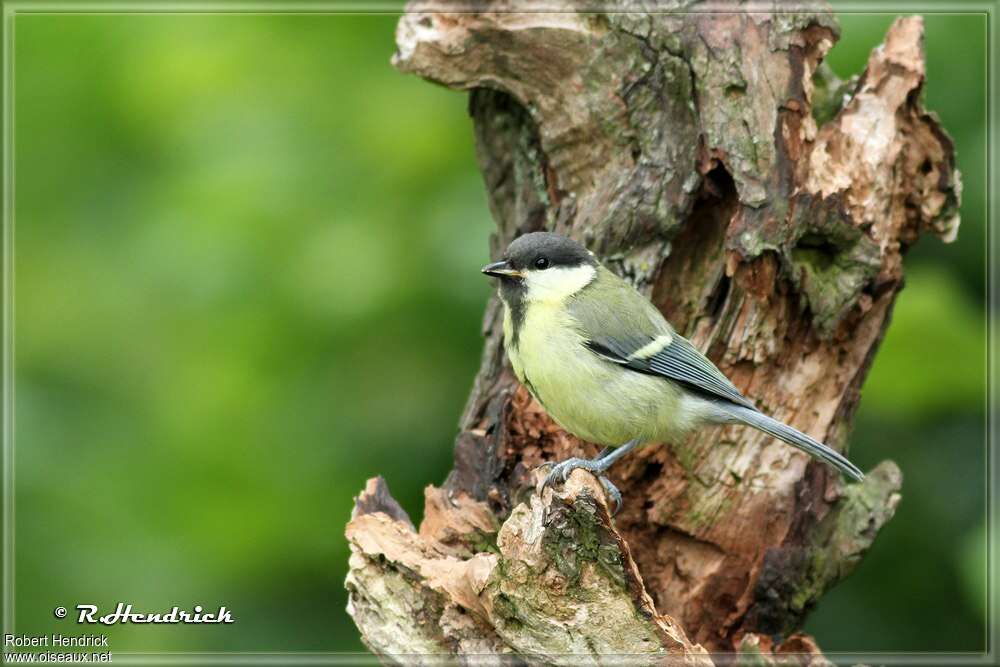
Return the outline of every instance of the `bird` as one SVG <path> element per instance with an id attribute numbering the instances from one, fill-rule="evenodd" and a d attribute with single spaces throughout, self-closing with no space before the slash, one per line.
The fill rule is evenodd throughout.
<path id="1" fill-rule="evenodd" d="M 565 481 L 574 469 L 585 469 L 596 476 L 618 512 L 622 505 L 622 495 L 605 474 L 612 465 L 641 444 L 674 441 L 701 427 L 720 424 L 743 424 L 781 440 L 830 465 L 856 481 L 863 481 L 864 473 L 839 452 L 792 427 L 759 411 L 708 358 L 672 327 L 657 308 L 632 285 L 601 264 L 595 255 L 575 240 L 554 232 L 531 232 L 512 240 L 500 260 L 482 267 L 482 274 L 498 279 L 498 294 L 503 306 L 504 347 L 516 377 L 561 428 L 583 440 L 605 446 L 593 460 L 574 457 L 551 465 L 541 489 Z"/>

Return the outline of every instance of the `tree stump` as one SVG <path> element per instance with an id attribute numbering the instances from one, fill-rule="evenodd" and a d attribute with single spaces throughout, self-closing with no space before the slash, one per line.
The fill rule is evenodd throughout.
<path id="1" fill-rule="evenodd" d="M 925 70 L 920 17 L 897 19 L 859 77 L 840 82 L 821 61 L 839 35 L 834 17 L 820 4 L 785 11 L 777 5 L 618 2 L 605 5 L 562 0 L 536 13 L 527 0 L 484 1 L 462 12 L 415 0 L 398 23 L 396 68 L 468 92 L 477 152 L 497 229 L 490 246 L 494 258 L 516 235 L 545 228 L 574 236 L 651 298 L 677 329 L 701 348 L 760 409 L 843 451 L 865 377 L 903 283 L 902 254 L 926 230 L 949 242 L 957 234 L 960 182 L 949 137 L 920 102 Z M 418 531 L 377 478 L 360 495 L 346 533 L 350 542 L 349 609 L 368 647 L 391 663 L 424 664 L 443 654 L 478 664 L 712 664 L 712 653 L 737 653 L 767 665 L 791 656 L 803 664 L 824 663 L 815 642 L 796 631 L 821 594 L 853 570 L 899 502 L 902 473 L 890 460 L 877 465 L 862 484 L 845 483 L 832 469 L 751 428 L 728 426 L 703 430 L 685 441 L 647 446 L 612 469 L 610 477 L 625 495 L 624 508 L 613 520 L 593 476 L 577 470 L 564 487 L 537 494 L 539 464 L 599 450 L 561 431 L 513 377 L 503 353 L 499 304 L 494 297 L 486 308 L 482 364 L 459 427 L 453 468 L 442 488 L 427 487 L 424 519 Z"/>

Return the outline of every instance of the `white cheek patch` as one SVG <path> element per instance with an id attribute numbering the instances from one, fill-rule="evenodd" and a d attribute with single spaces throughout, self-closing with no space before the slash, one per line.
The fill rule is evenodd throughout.
<path id="1" fill-rule="evenodd" d="M 532 301 L 560 301 L 578 292 L 589 284 L 596 276 L 596 269 L 588 264 L 570 268 L 556 267 L 545 270 L 537 270 L 529 271 L 526 278 L 527 290 L 527 300 Z"/>

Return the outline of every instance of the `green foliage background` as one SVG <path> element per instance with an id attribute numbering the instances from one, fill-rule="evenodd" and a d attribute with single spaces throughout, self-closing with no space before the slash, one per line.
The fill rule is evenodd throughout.
<path id="1" fill-rule="evenodd" d="M 368 477 L 381 472 L 410 514 L 420 517 L 423 486 L 443 480 L 457 421 L 478 362 L 480 316 L 491 286 L 478 275 L 492 226 L 475 162 L 465 97 L 397 73 L 389 66 L 394 16 L 21 15 L 15 22 L 16 308 L 16 630 L 27 633 L 78 631 L 74 623 L 53 618 L 53 607 L 131 602 L 140 610 L 226 604 L 239 621 L 226 627 L 114 627 L 110 643 L 116 651 L 362 650 L 344 606 L 347 550 L 342 534 L 353 496 Z M 865 391 L 850 454 L 865 469 L 891 456 L 905 471 L 904 500 L 858 572 L 825 598 L 807 626 L 826 650 L 980 650 L 984 645 L 985 549 L 985 19 L 976 16 L 927 15 L 928 101 L 956 141 L 966 191 L 960 240 L 950 247 L 925 238 L 907 259 L 907 285 Z M 843 15 L 843 38 L 828 60 L 842 77 L 860 71 L 870 49 L 880 42 L 891 15 Z"/>

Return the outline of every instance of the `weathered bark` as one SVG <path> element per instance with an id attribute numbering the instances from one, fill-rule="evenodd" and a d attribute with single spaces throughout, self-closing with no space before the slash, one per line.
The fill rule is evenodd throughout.
<path id="1" fill-rule="evenodd" d="M 823 8 L 752 8 L 734 3 L 708 11 L 691 2 L 618 3 L 577 12 L 571 0 L 538 14 L 518 0 L 485 3 L 478 12 L 453 13 L 415 0 L 399 23 L 396 67 L 454 88 L 469 90 L 478 154 L 498 231 L 492 241 L 493 256 L 519 233 L 547 227 L 578 238 L 651 297 L 677 329 L 693 340 L 764 411 L 843 449 L 862 384 L 902 283 L 902 254 L 925 230 L 951 241 L 957 231 L 960 187 L 951 141 L 919 100 L 924 77 L 921 18 L 898 19 L 858 79 L 841 83 L 820 62 L 839 34 L 834 19 Z M 417 533 L 381 483 L 370 482 L 346 531 L 352 547 L 349 606 L 367 644 L 378 654 L 516 655 L 528 662 L 598 662 L 596 655 L 647 655 L 647 661 L 711 664 L 706 652 L 740 652 L 765 662 L 795 653 L 799 662 L 823 661 L 813 641 L 795 632 L 822 593 L 853 570 L 900 499 L 901 471 L 889 460 L 875 467 L 862 484 L 846 484 L 827 467 L 756 431 L 737 427 L 707 429 L 682 442 L 647 447 L 612 469 L 611 478 L 625 494 L 624 510 L 612 521 L 593 477 L 577 471 L 564 489 L 536 494 L 534 465 L 598 450 L 560 431 L 511 375 L 502 353 L 498 303 L 487 306 L 483 362 L 463 416 L 452 471 L 442 489 L 428 488 L 424 522 Z"/>

